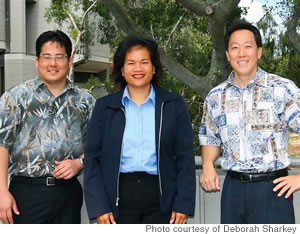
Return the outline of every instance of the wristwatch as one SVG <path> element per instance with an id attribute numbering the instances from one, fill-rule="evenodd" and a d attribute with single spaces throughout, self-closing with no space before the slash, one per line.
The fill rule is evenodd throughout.
<path id="1" fill-rule="evenodd" d="M 79 157 L 80 162 L 83 167 L 84 165 L 84 158 L 83 157 Z"/>

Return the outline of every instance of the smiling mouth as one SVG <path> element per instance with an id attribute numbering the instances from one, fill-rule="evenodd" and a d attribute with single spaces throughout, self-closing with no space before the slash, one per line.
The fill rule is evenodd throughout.
<path id="1" fill-rule="evenodd" d="M 49 73 L 57 73 L 59 71 L 57 70 L 48 70 Z"/>
<path id="2" fill-rule="evenodd" d="M 236 63 L 241 64 L 247 64 L 249 62 L 247 61 L 239 61 Z"/>
<path id="3" fill-rule="evenodd" d="M 138 79 L 140 79 L 144 77 L 144 75 L 140 74 L 138 75 L 133 75 L 133 78 Z"/>

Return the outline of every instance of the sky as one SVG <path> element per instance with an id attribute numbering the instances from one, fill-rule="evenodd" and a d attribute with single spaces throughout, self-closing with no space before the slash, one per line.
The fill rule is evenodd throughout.
<path id="1" fill-rule="evenodd" d="M 262 6 L 267 3 L 267 5 L 272 6 L 273 6 L 276 4 L 276 0 L 241 0 L 239 6 L 248 7 L 250 7 L 248 11 L 248 13 L 246 17 L 245 15 L 246 20 L 252 23 L 256 23 L 258 21 L 263 17 L 264 13 Z M 281 20 L 279 16 L 275 16 L 275 21 L 276 19 L 277 23 L 280 23 L 280 19 Z"/>

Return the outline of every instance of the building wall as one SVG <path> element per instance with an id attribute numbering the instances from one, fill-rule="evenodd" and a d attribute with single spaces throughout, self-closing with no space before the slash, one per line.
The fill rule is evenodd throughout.
<path id="1" fill-rule="evenodd" d="M 93 60 L 93 58 L 99 57 L 95 61 L 111 63 L 110 58 L 111 58 L 111 54 L 108 45 L 103 45 L 95 44 L 97 45 L 90 46 L 90 54 L 91 60 Z"/>
<path id="2" fill-rule="evenodd" d="M 9 21 L 10 27 L 10 41 L 9 50 L 7 54 L 5 54 L 5 90 L 6 90 L 17 84 L 18 84 L 25 80 L 24 74 L 28 73 L 26 69 L 28 62 L 27 63 L 28 58 L 26 58 L 26 40 L 25 13 L 26 15 L 25 7 L 26 5 L 25 0 L 17 1 L 10 0 L 10 13 L 9 11 L 10 17 Z"/>
<path id="3" fill-rule="evenodd" d="M 5 30 L 5 0 L 0 0 L 0 50 L 4 49 L 6 48 L 5 43 L 5 39 L 6 35 Z"/>
<path id="4" fill-rule="evenodd" d="M 5 54 L 5 90 L 9 89 L 14 86 L 21 83 L 26 80 L 34 78 L 37 74 L 37 72 L 35 68 L 34 60 L 34 56 L 29 56 L 25 54 Z"/>
<path id="5" fill-rule="evenodd" d="M 25 54 L 26 50 L 26 31 L 25 18 L 26 20 L 25 13 L 25 0 L 18 1 L 10 0 L 10 53 L 15 54 Z"/>
<path id="6" fill-rule="evenodd" d="M 46 7 L 49 7 L 51 1 L 47 0 L 39 0 L 34 3 L 31 4 L 27 4 L 26 9 L 26 29 L 27 33 L 26 38 L 26 53 L 29 55 L 35 55 L 35 42 L 38 36 L 45 31 L 58 29 L 58 26 L 54 24 L 48 24 L 44 16 Z"/>
<path id="7" fill-rule="evenodd" d="M 106 62 L 107 60 L 108 62 L 111 57 L 111 55 L 110 50 L 108 45 L 102 45 L 96 42 L 97 39 L 94 39 L 94 44 L 89 47 L 90 53 L 91 58 L 96 57 L 101 55 L 102 60 Z"/>

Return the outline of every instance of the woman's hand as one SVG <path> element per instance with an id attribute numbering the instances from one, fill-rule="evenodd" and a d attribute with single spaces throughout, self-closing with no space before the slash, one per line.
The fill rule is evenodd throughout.
<path id="1" fill-rule="evenodd" d="M 114 217 L 112 212 L 108 213 L 107 213 L 97 217 L 97 220 L 98 224 L 116 224 Z"/>
<path id="2" fill-rule="evenodd" d="M 171 224 L 185 224 L 188 217 L 188 215 L 182 213 L 176 212 L 173 211 L 171 216 L 170 223 Z"/>

